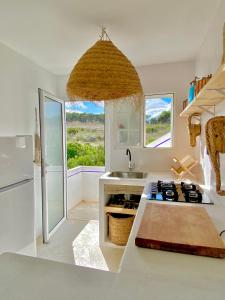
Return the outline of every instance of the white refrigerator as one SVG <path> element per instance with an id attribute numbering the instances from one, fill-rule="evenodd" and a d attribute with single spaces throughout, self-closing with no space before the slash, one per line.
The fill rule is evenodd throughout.
<path id="1" fill-rule="evenodd" d="M 34 193 L 33 170 L 33 143 L 32 136 L 17 136 L 13 137 L 0 137 L 0 253 L 7 252 L 17 252 L 25 254 L 35 254 L 31 252 L 35 250 L 34 206 Z"/>

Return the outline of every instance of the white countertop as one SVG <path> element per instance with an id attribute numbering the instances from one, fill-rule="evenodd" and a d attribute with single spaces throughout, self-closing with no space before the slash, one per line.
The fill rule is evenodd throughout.
<path id="1" fill-rule="evenodd" d="M 184 300 L 225 300 L 225 259 L 220 259 L 155 250 L 139 248 L 135 246 L 134 241 L 142 217 L 146 202 L 145 195 L 143 194 L 128 243 L 122 260 L 120 273 L 112 273 L 54 262 L 41 259 L 11 254 L 4 254 L 0 256 L 0 299 L 5 300 L 16 300 L 55 299 L 53 300 L 63 299 L 68 300 L 73 299 L 134 299 L 175 300 L 179 299 Z M 204 205 L 213 220 L 219 232 L 225 228 L 225 207 L 218 204 L 213 205 Z M 165 174 L 157 174 L 158 178 L 166 179 Z M 150 179 L 153 175 L 156 179 L 156 174 L 151 175 L 147 178 Z"/>

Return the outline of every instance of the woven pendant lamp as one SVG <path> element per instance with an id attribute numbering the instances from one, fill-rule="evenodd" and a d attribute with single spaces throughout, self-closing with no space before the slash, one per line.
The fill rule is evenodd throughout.
<path id="1" fill-rule="evenodd" d="M 89 101 L 97 101 L 132 100 L 135 104 L 143 102 L 143 92 L 139 77 L 134 67 L 128 59 L 110 40 L 104 28 L 103 29 L 101 37 L 91 48 L 87 50 L 74 67 L 70 75 L 67 85 L 67 93 L 71 101 L 78 101 L 82 100 Z"/>

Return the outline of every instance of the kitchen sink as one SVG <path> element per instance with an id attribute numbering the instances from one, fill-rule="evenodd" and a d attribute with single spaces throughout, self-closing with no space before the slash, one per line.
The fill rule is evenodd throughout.
<path id="1" fill-rule="evenodd" d="M 115 171 L 113 172 L 112 172 L 107 176 L 110 177 L 126 178 L 139 179 L 143 179 L 147 177 L 147 173 L 139 172 L 127 172 Z"/>

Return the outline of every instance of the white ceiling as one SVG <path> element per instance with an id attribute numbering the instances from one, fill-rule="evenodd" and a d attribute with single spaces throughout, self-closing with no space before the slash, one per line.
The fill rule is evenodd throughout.
<path id="1" fill-rule="evenodd" d="M 129 58 L 136 66 L 195 59 L 194 58 L 205 36 L 221 0 L 99 0 L 0 0 L 0 41 L 47 69 L 57 74 L 67 74 L 79 58 L 98 38 L 102 24 L 106 27 L 111 39 Z"/>

